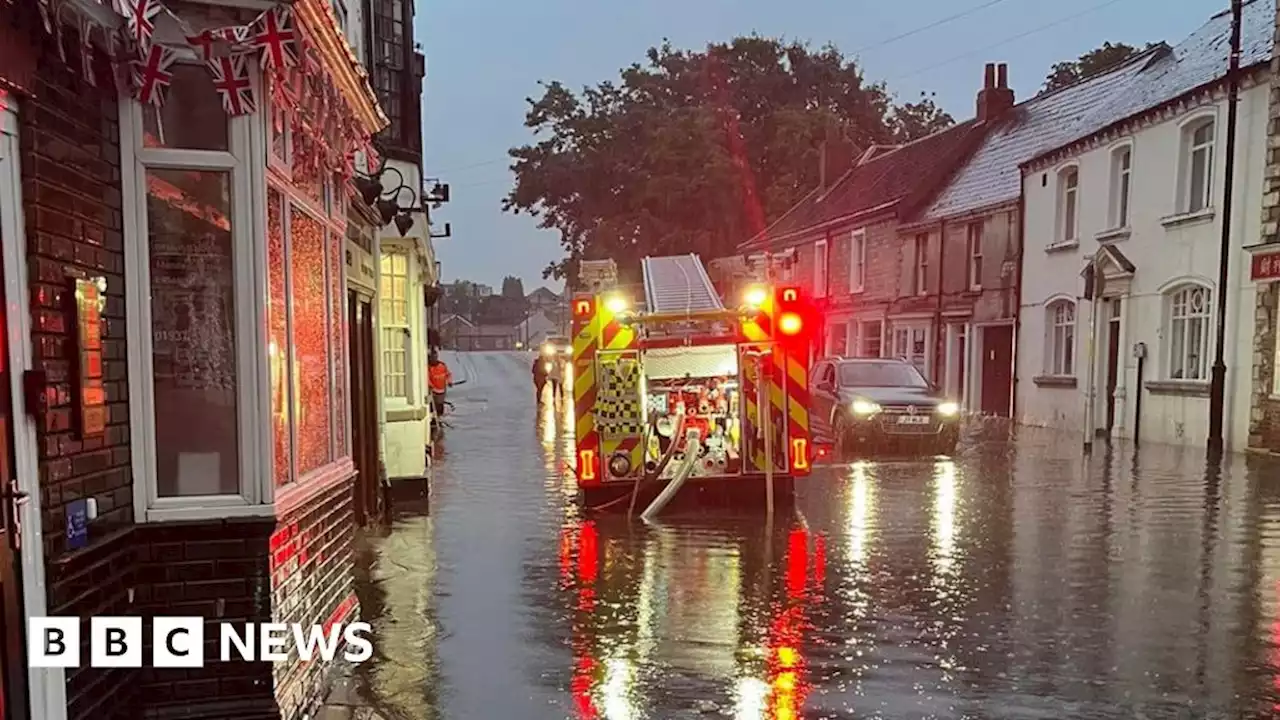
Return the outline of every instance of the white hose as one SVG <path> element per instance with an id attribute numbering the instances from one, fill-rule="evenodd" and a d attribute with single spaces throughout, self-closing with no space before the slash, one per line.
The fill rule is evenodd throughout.
<path id="1" fill-rule="evenodd" d="M 668 504 L 691 474 L 697 462 L 701 450 L 700 433 L 699 429 L 690 429 L 686 434 L 686 439 L 684 455 L 670 482 L 645 510 L 641 515 L 641 519 L 648 522 Z"/>

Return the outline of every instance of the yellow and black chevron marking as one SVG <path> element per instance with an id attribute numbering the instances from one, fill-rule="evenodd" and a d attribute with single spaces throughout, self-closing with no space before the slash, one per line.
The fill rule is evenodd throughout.
<path id="1" fill-rule="evenodd" d="M 641 371 L 638 357 L 631 353 L 621 354 L 607 353 L 599 356 L 600 377 L 595 408 L 596 424 L 601 438 L 604 457 L 606 462 L 619 453 L 626 453 L 630 462 L 631 474 L 641 471 L 643 465 L 645 449 L 643 442 L 644 428 L 644 399 L 642 394 Z"/>

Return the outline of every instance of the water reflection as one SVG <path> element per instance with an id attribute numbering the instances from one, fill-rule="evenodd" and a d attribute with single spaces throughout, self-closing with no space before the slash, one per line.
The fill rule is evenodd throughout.
<path id="1" fill-rule="evenodd" d="M 819 594 L 814 586 L 824 575 L 822 545 L 798 524 L 768 535 L 751 520 L 711 526 L 687 522 L 653 528 L 630 526 L 623 520 L 569 521 L 563 532 L 570 553 L 562 557 L 562 586 L 573 604 L 571 693 L 578 718 L 619 718 L 670 717 L 672 712 L 732 712 L 738 718 L 797 718 L 808 686 L 803 658 L 807 612 Z M 762 560 L 771 555 L 782 558 L 780 573 Z"/>

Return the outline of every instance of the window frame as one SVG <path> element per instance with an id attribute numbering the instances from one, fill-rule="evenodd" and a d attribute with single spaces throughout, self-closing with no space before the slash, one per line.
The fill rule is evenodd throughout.
<path id="1" fill-rule="evenodd" d="M 966 249 L 967 289 L 974 292 L 982 290 L 983 252 L 983 244 L 984 224 L 981 220 L 969 223 L 966 227 Z"/>
<path id="2" fill-rule="evenodd" d="M 1072 164 L 1059 169 L 1057 175 L 1057 226 L 1055 234 L 1055 245 L 1067 245 L 1078 244 L 1080 232 L 1080 170 L 1078 165 Z"/>
<path id="3" fill-rule="evenodd" d="M 1163 314 L 1161 352 L 1162 364 L 1161 375 L 1163 380 L 1175 383 L 1203 384 L 1209 382 L 1214 348 L 1214 289 L 1210 284 L 1198 280 L 1184 279 L 1170 284 L 1160 291 Z M 1197 377 L 1173 377 L 1174 363 L 1174 329 L 1177 322 L 1189 323 L 1193 318 L 1201 318 L 1204 324 L 1199 345 L 1200 371 Z M 1206 294 L 1203 312 L 1198 314 L 1174 315 L 1178 295 L 1201 289 Z M 1190 357 L 1184 348 L 1183 362 Z M 1188 295 L 1188 309 L 1190 306 L 1190 296 Z"/>
<path id="4" fill-rule="evenodd" d="M 1076 361 L 1077 327 L 1077 303 L 1067 297 L 1058 297 L 1045 305 L 1046 331 L 1046 354 L 1043 371 L 1047 377 L 1075 377 L 1077 369 Z M 1069 312 L 1070 316 L 1066 321 L 1059 318 L 1059 311 Z M 1065 343 L 1065 335 L 1070 332 L 1070 343 Z"/>
<path id="5" fill-rule="evenodd" d="M 414 401 L 421 393 L 416 391 L 416 382 L 421 373 L 416 373 L 418 358 L 413 344 L 417 334 L 412 332 L 413 323 L 414 287 L 415 253 L 405 247 L 383 242 L 378 259 L 379 286 L 377 299 L 379 304 L 376 312 L 378 336 L 377 341 L 379 356 L 378 360 L 380 384 L 385 385 L 387 371 L 385 354 L 387 350 L 383 339 L 386 330 L 398 328 L 403 329 L 405 361 L 404 382 L 404 396 L 394 397 L 386 394 L 386 387 L 382 388 L 381 395 L 387 409 L 398 410 L 422 406 L 424 401 Z M 406 318 L 403 324 L 388 324 L 381 307 L 382 301 L 382 260 L 402 256 L 405 261 L 405 292 Z"/>
<path id="6" fill-rule="evenodd" d="M 913 294 L 917 296 L 924 296 L 928 294 L 929 244 L 929 233 L 917 233 L 914 238 L 913 255 L 914 264 L 913 273 Z"/>
<path id="7" fill-rule="evenodd" d="M 1179 126 L 1179 168 L 1177 176 L 1177 194 L 1176 213 L 1181 214 L 1193 214 L 1214 211 L 1214 191 L 1217 159 L 1217 137 L 1219 125 L 1216 111 L 1196 113 L 1182 121 Z M 1193 207 L 1193 185 L 1194 155 L 1201 150 L 1207 151 L 1208 156 L 1204 165 L 1204 188 L 1201 207 Z M 1206 143 L 1196 144 L 1195 135 L 1206 126 L 1212 128 Z"/>
<path id="8" fill-rule="evenodd" d="M 816 241 L 813 268 L 814 298 L 827 298 L 829 293 L 828 281 L 829 271 L 829 261 L 828 242 L 826 238 Z"/>
<path id="9" fill-rule="evenodd" d="M 1126 141 L 1112 147 L 1109 153 L 1111 181 L 1108 223 L 1111 230 L 1120 230 L 1130 227 L 1132 220 L 1133 158 L 1134 150 L 1132 141 Z"/>
<path id="10" fill-rule="evenodd" d="M 857 353 L 856 357 L 885 357 L 884 353 L 885 347 L 885 332 L 886 324 L 884 320 L 880 319 L 868 319 L 855 321 L 858 327 L 857 331 L 859 343 L 856 349 Z M 879 353 L 875 355 L 865 354 L 863 349 L 867 343 L 873 336 L 879 344 Z M 875 334 L 868 333 L 867 330 L 871 325 L 877 325 L 879 332 Z"/>
<path id="11" fill-rule="evenodd" d="M 866 261 L 867 253 L 865 228 L 859 228 L 851 231 L 849 236 L 850 250 L 849 287 L 850 293 L 859 293 L 865 291 L 866 277 Z"/>
<path id="12" fill-rule="evenodd" d="M 906 321 L 894 323 L 890 336 L 893 354 L 886 357 L 900 358 L 916 367 L 927 380 L 932 378 L 932 371 L 933 354 L 930 350 L 932 346 L 931 338 L 932 330 L 931 325 L 927 322 L 918 322 Z M 917 333 L 923 333 L 924 350 L 917 356 L 913 351 L 913 347 Z M 905 333 L 907 346 L 907 353 L 898 353 L 898 339 L 899 333 Z M 923 366 L 916 364 L 915 357 L 921 357 Z"/>
<path id="13" fill-rule="evenodd" d="M 257 248 L 253 239 L 265 236 L 265 212 L 257 190 L 253 171 L 264 139 L 254 130 L 260 115 L 228 116 L 228 150 L 221 151 L 144 147 L 142 104 L 135 99 L 121 97 L 119 103 L 123 237 L 126 284 L 126 321 L 132 329 L 128 354 L 131 452 L 136 522 L 268 515 L 273 514 L 270 472 L 263 473 L 263 462 L 271 462 L 266 442 L 270 434 L 269 416 L 263 413 L 268 358 L 257 350 L 266 346 L 264 281 L 265 243 Z M 151 303 L 150 243 L 146 177 L 148 170 L 186 170 L 228 173 L 231 192 L 231 236 L 233 245 L 232 266 L 236 355 L 236 402 L 239 491 L 233 494 L 160 497 L 156 467 L 153 313 Z M 256 93 L 260 90 L 256 63 L 249 72 Z M 180 56 L 177 62 L 192 64 L 191 59 Z"/>

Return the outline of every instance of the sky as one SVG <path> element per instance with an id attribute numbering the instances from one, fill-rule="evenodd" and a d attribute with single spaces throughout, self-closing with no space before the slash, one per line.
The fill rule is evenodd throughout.
<path id="1" fill-rule="evenodd" d="M 563 284 L 542 280 L 542 269 L 562 256 L 555 231 L 539 230 L 533 217 L 502 212 L 501 203 L 513 184 L 506 150 L 530 142 L 533 136 L 523 123 L 529 97 L 540 95 L 538 81 L 558 80 L 575 89 L 617 77 L 619 69 L 643 59 L 645 51 L 668 37 L 677 48 L 693 48 L 751 33 L 809 42 L 816 47 L 830 42 L 859 63 L 868 81 L 883 81 L 900 100 L 916 100 L 922 91 L 936 94 L 935 100 L 958 120 L 971 117 L 985 62 L 1005 62 L 1018 100 L 1034 96 L 1053 62 L 1073 59 L 1108 40 L 1138 46 L 1150 41 L 1178 41 L 1230 4 L 1225 0 L 1081 0 L 1072 4 L 1045 0 L 789 0 L 646 0 L 634 3 L 615 0 L 420 0 L 416 7 L 416 36 L 428 60 L 424 89 L 424 176 L 451 183 L 451 202 L 434 214 L 433 221 L 451 223 L 452 237 L 434 240 L 444 280 L 466 279 L 499 287 L 505 275 L 522 277 L 526 293 L 545 283 L 559 292 Z"/>

